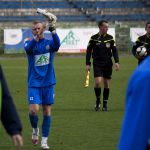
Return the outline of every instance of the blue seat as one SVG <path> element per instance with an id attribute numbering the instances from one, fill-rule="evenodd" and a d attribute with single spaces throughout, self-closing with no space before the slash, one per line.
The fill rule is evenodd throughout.
<path id="1" fill-rule="evenodd" d="M 9 21 L 13 22 L 17 21 L 15 22 L 30 22 L 36 20 L 44 20 L 42 21 L 46 20 L 41 16 L 10 16 L 4 17 L 6 16 L 0 16 L 1 23 L 2 22 L 11 22 Z M 59 21 L 65 21 L 69 22 L 68 21 L 72 22 L 81 21 L 86 21 L 89 19 L 85 18 L 87 17 L 83 15 L 82 17 L 81 15 L 75 16 L 70 16 L 60 15 L 58 16 L 57 16 Z"/>
<path id="2" fill-rule="evenodd" d="M 74 1 L 73 3 L 79 8 L 141 8 L 145 7 L 145 4 L 141 2 L 137 1 L 98 1 L 94 2 L 90 1 Z"/>
<path id="3" fill-rule="evenodd" d="M 28 9 L 41 7 L 39 8 L 61 8 L 59 9 L 64 8 L 71 8 L 71 7 L 67 2 L 63 1 L 33 1 L 35 2 L 29 1 L 21 1 L 23 2 L 15 1 L 0 1 L 0 9 L 16 9 L 21 8 Z"/>
<path id="4" fill-rule="evenodd" d="M 140 14 L 133 14 L 129 15 L 95 15 L 91 16 L 97 21 L 99 21 L 99 20 L 103 19 L 111 21 L 143 21 L 148 20 L 146 21 L 150 20 L 150 14 L 144 14 L 146 15 Z"/>
<path id="5" fill-rule="evenodd" d="M 94 1 L 96 2 L 85 0 L 87 1 L 78 0 L 74 1 L 73 0 L 71 4 L 64 0 L 54 1 L 46 0 L 48 1 L 34 1 L 26 0 L 21 2 L 19 1 L 11 0 L 9 1 L 0 1 L 0 9 L 18 9 L 20 8 L 27 9 L 28 12 L 28 9 L 36 8 L 35 9 L 39 7 L 39 8 L 64 9 L 69 9 L 67 10 L 74 8 L 79 9 L 84 8 L 85 10 L 91 8 L 95 9 L 98 8 L 112 8 L 114 9 L 119 8 L 123 9 L 126 8 L 145 8 L 147 4 L 139 1 L 115 1 L 109 0 L 111 1 Z M 65 21 L 69 22 L 80 21 L 90 21 L 92 20 L 97 21 L 103 19 L 109 20 L 112 21 L 121 21 L 142 20 L 144 21 L 149 19 L 150 17 L 150 15 L 146 14 L 140 14 L 116 15 L 97 15 L 99 14 L 86 15 L 83 11 L 82 15 L 80 12 L 80 15 L 63 15 L 65 14 L 59 15 L 57 16 L 59 21 Z M 39 15 L 33 16 L 25 15 L 27 16 L 0 16 L 0 20 L 3 21 L 7 22 L 10 21 L 26 21 L 24 22 L 32 21 L 36 19 L 39 20 L 43 19 L 43 17 Z"/>

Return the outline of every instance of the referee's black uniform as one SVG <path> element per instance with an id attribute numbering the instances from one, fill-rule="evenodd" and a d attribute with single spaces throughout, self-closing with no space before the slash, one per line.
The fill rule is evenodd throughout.
<path id="1" fill-rule="evenodd" d="M 135 43 L 135 45 L 133 45 L 132 50 L 133 55 L 136 57 L 136 49 L 141 46 L 145 46 L 147 50 L 147 55 L 146 55 L 147 57 L 150 53 L 150 37 L 147 36 L 147 34 L 144 35 L 139 37 L 138 38 Z M 145 57 L 144 57 L 140 59 L 138 59 L 138 63 L 141 63 L 144 58 L 145 60 Z"/>
<path id="2" fill-rule="evenodd" d="M 94 77 L 103 77 L 109 79 L 111 78 L 112 72 L 112 64 L 113 66 L 112 60 L 112 56 L 114 57 L 115 63 L 119 63 L 119 60 L 118 53 L 117 49 L 115 45 L 115 42 L 112 36 L 108 34 L 101 35 L 98 33 L 94 35 L 91 38 L 87 47 L 86 58 L 86 65 L 90 65 L 91 64 L 90 59 L 92 54 L 93 61 Z"/>
<path id="3" fill-rule="evenodd" d="M 120 63 L 119 62 L 118 52 L 116 47 L 115 42 L 112 36 L 106 33 L 104 34 L 100 34 L 100 32 L 92 36 L 89 42 L 87 47 L 86 58 L 86 66 L 91 65 L 91 64 L 90 60 L 92 55 L 93 60 L 93 65 L 94 77 L 102 77 L 107 80 L 111 79 L 113 62 L 112 61 L 112 55 L 116 63 Z M 100 110 L 100 106 L 101 100 L 100 102 L 101 91 L 101 87 L 99 87 L 95 86 L 94 88 L 96 99 L 96 101 L 95 110 L 98 111 Z M 103 94 L 103 111 L 107 111 L 107 103 L 109 96 L 109 87 L 105 87 L 104 85 Z M 103 21 L 98 25 L 99 27 L 106 26 L 107 29 L 107 22 L 105 21 Z M 104 24 L 105 22 L 106 24 L 106 25 Z"/>

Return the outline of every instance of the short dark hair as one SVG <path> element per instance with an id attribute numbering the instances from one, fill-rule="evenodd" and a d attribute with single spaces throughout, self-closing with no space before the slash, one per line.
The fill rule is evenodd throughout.
<path id="1" fill-rule="evenodd" d="M 41 23 L 45 29 L 46 27 L 46 22 L 43 22 L 41 21 L 36 20 L 32 22 L 32 25 L 37 25 L 35 24 Z"/>
<path id="2" fill-rule="evenodd" d="M 39 23 L 41 23 L 41 21 L 36 20 L 31 23 L 34 25 L 35 25 Z"/>
<path id="3" fill-rule="evenodd" d="M 108 21 L 104 20 L 102 20 L 98 22 L 98 27 L 102 26 L 104 22 L 105 23 L 108 23 Z"/>
<path id="4" fill-rule="evenodd" d="M 147 22 L 146 23 L 146 28 L 149 23 L 150 25 L 150 21 L 149 21 Z"/>

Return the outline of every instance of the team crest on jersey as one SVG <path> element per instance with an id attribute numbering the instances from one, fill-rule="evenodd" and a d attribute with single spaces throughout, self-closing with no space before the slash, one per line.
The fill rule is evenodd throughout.
<path id="1" fill-rule="evenodd" d="M 109 48 L 110 48 L 110 43 L 106 43 L 106 47 Z"/>
<path id="2" fill-rule="evenodd" d="M 46 50 L 49 50 L 50 48 L 50 46 L 48 45 L 46 45 Z"/>
<path id="3" fill-rule="evenodd" d="M 35 55 L 35 66 L 41 66 L 46 65 L 50 63 L 50 53 L 44 53 L 46 54 Z"/>
<path id="4" fill-rule="evenodd" d="M 24 41 L 24 43 L 28 41 L 31 41 L 33 39 L 31 38 L 25 38 Z"/>

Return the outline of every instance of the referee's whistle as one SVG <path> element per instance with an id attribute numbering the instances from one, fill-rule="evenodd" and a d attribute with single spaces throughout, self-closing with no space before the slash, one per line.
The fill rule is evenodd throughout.
<path id="1" fill-rule="evenodd" d="M 86 89 L 89 85 L 90 73 L 89 69 L 86 73 L 85 81 L 84 86 Z"/>

